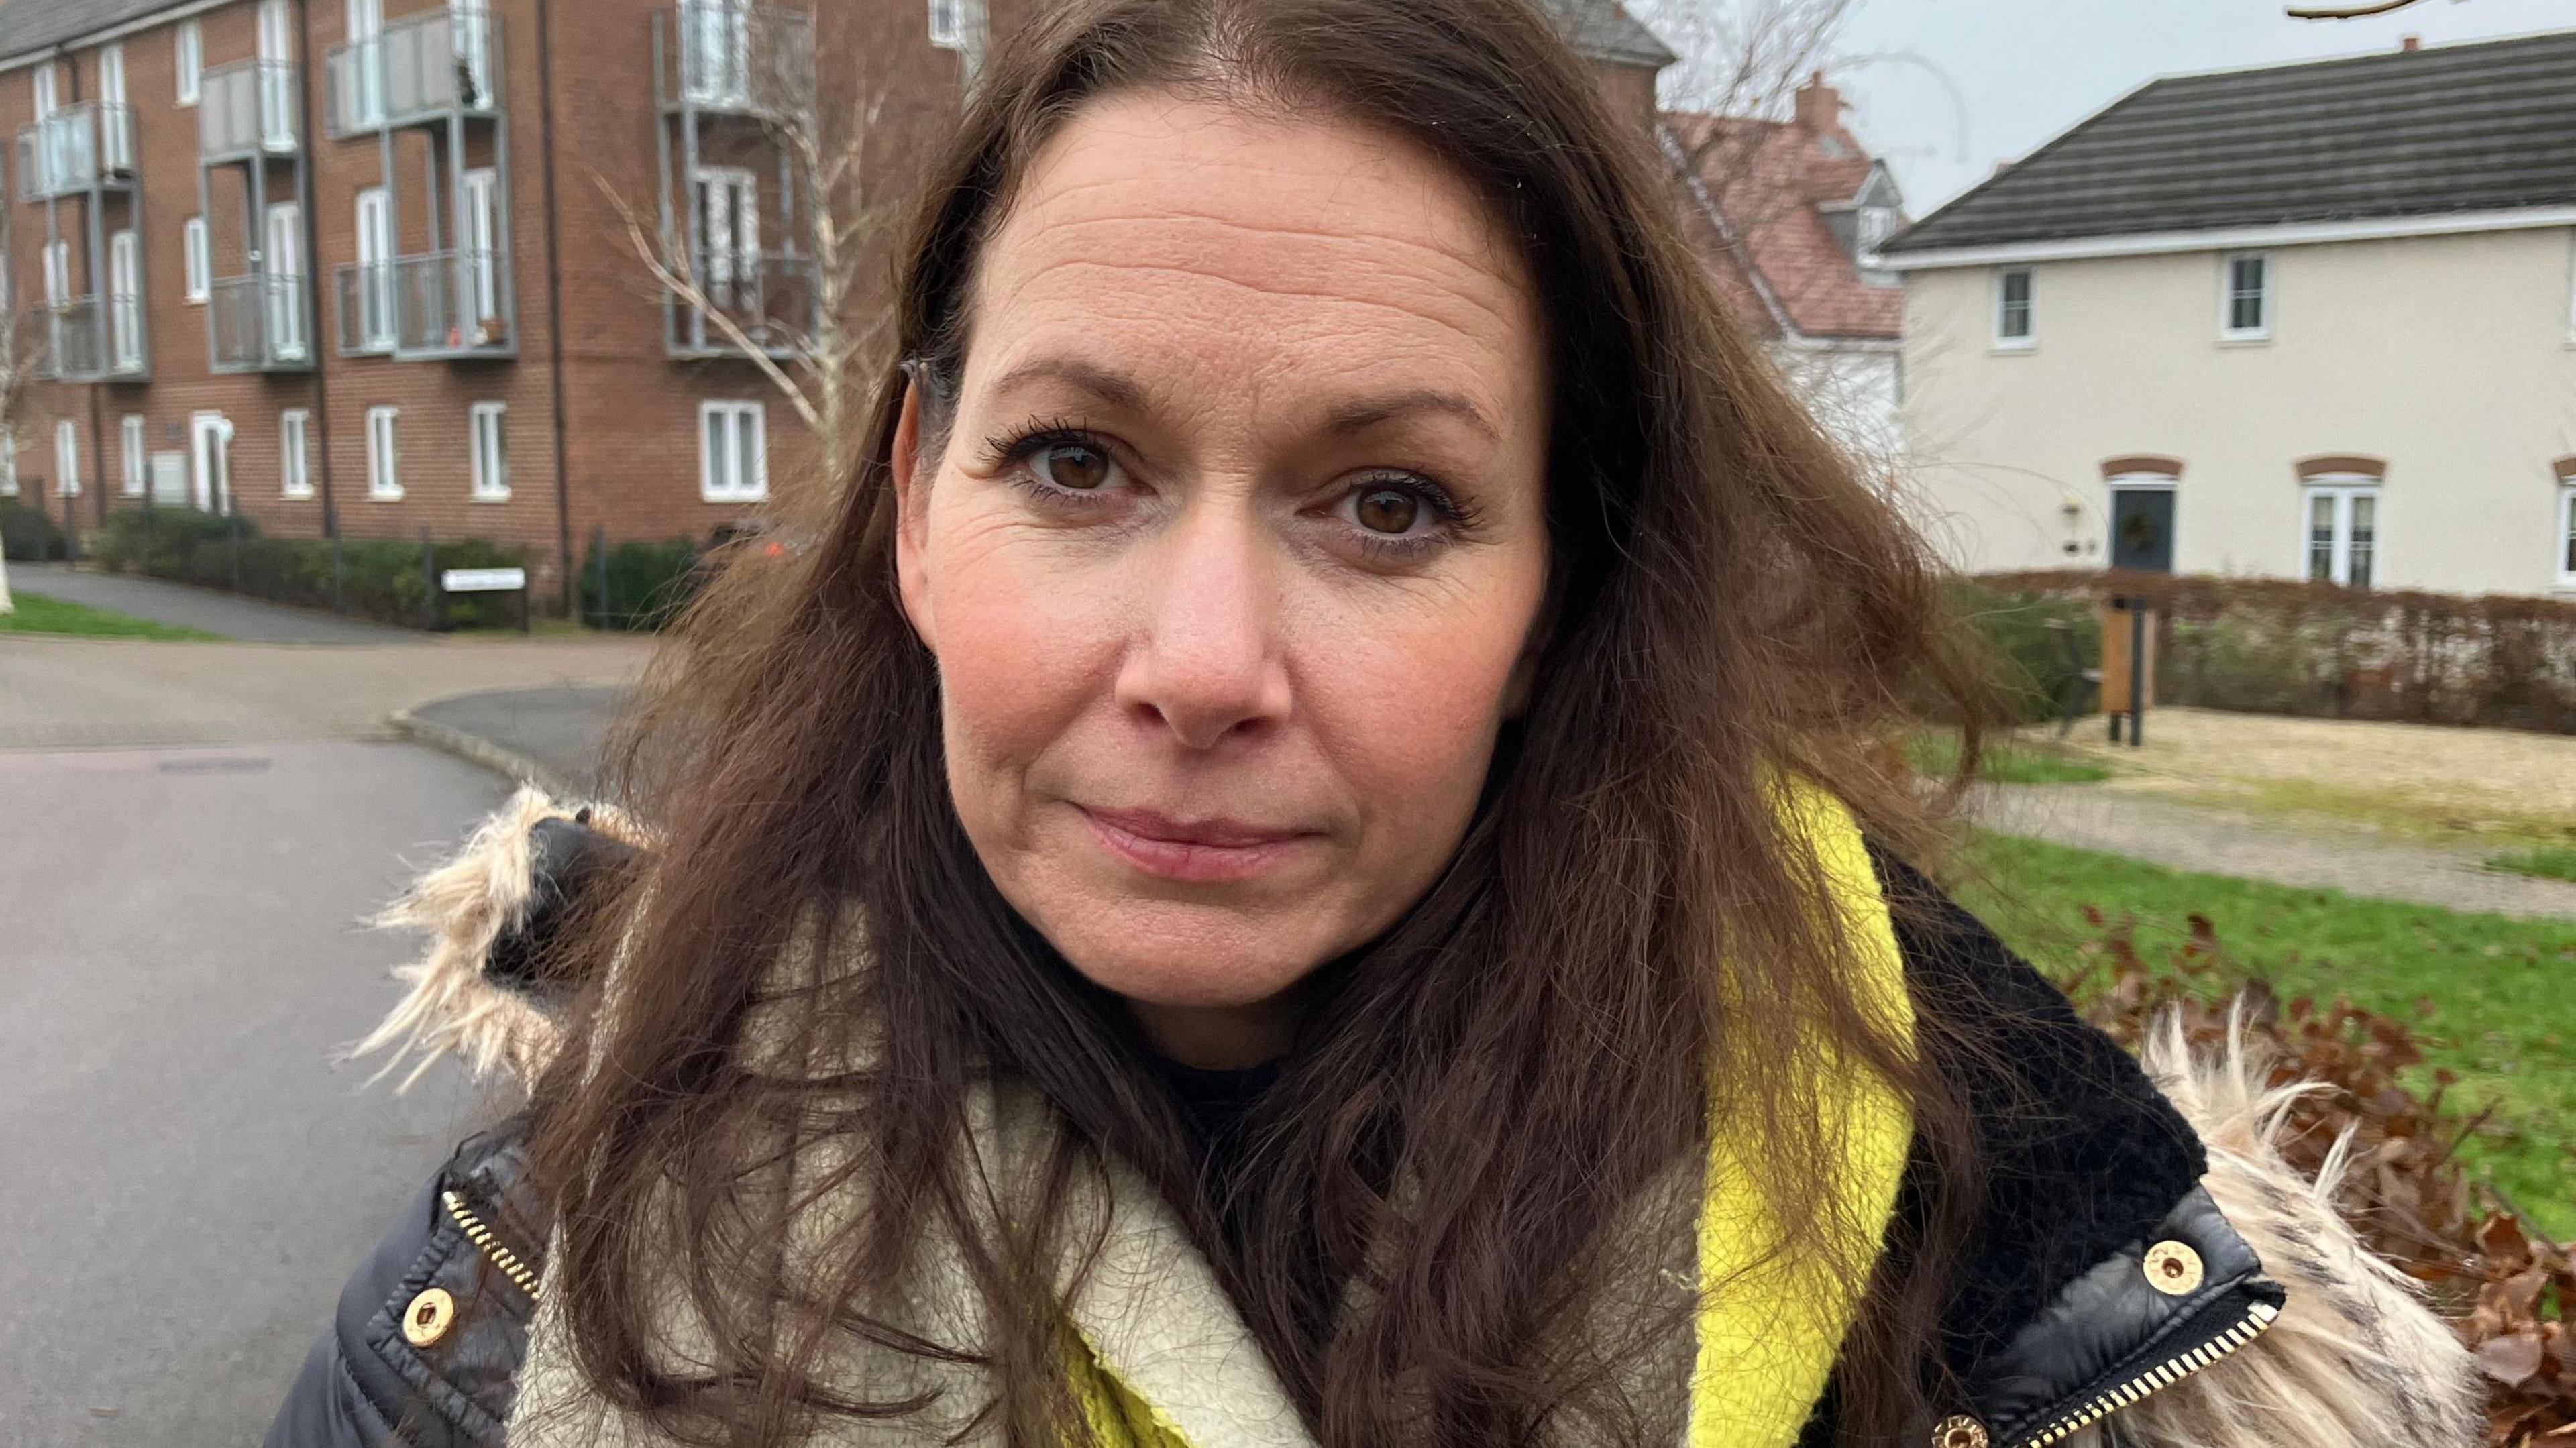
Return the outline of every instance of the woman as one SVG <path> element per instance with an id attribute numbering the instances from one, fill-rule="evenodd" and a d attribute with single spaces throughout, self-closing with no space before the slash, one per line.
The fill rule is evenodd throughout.
<path id="1" fill-rule="evenodd" d="M 2467 1444 L 2477 1430 L 2473 1376 L 2449 1335 L 2265 1147 L 2242 1076 L 2169 1077 L 2173 1099 L 1908 867 L 1926 824 L 1871 742 L 1895 709 L 1954 680 L 1916 543 L 1836 458 L 1721 314 L 1666 219 L 1667 193 L 1524 0 L 1075 0 L 997 56 L 928 192 L 899 286 L 900 343 L 860 469 L 786 579 L 736 569 L 697 613 L 633 757 L 662 760 L 650 839 L 620 815 L 522 799 L 404 907 L 442 937 L 388 1029 L 532 1073 L 536 1116 L 463 1149 L 355 1280 L 270 1441 L 683 1444 L 1942 1444 Z"/>

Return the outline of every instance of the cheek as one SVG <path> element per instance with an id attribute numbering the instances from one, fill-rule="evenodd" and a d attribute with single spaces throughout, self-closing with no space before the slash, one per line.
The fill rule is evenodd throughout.
<path id="1" fill-rule="evenodd" d="M 1093 576 L 1075 580 L 1051 549 L 1029 546 L 1007 522 L 961 508 L 945 512 L 935 507 L 930 521 L 931 601 L 936 621 L 943 718 L 954 790 L 961 813 L 997 823 L 1022 769 L 1062 735 L 1088 704 L 1105 692 L 1121 634 L 1115 612 L 1116 591 Z"/>

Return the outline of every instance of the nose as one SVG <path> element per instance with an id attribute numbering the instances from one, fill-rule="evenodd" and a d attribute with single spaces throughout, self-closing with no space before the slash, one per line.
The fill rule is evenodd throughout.
<path id="1" fill-rule="evenodd" d="M 1184 749 L 1203 750 L 1260 733 L 1286 716 L 1290 692 L 1287 671 L 1278 650 L 1279 577 L 1253 519 L 1213 501 L 1190 509 L 1148 554 L 1141 622 L 1117 680 L 1118 704 L 1141 721 L 1164 728 Z"/>

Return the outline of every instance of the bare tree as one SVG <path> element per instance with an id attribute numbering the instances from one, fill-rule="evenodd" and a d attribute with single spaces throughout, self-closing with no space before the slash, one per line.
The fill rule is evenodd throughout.
<path id="1" fill-rule="evenodd" d="M 1627 8 L 1660 36 L 1679 58 L 1663 74 L 1659 88 L 1662 108 L 1746 123 L 1788 120 L 1798 88 L 1833 65 L 1841 27 L 1858 0 L 1635 0 Z M 1762 145 L 1768 126 L 1733 124 L 1702 127 L 1677 137 L 1688 171 L 1718 184 L 1742 174 Z"/>
<path id="2" fill-rule="evenodd" d="M 781 194 L 768 202 L 786 220 L 785 252 L 748 255 L 729 238 L 712 245 L 692 178 L 684 173 L 665 179 L 665 203 L 654 213 L 595 176 L 621 218 L 629 247 L 669 299 L 678 323 L 721 344 L 709 350 L 738 355 L 760 370 L 813 436 L 824 477 L 843 480 L 855 462 L 853 424 L 877 371 L 871 366 L 890 320 L 866 285 L 865 269 L 895 219 L 904 182 L 877 126 L 892 87 L 867 66 L 836 55 L 823 68 L 832 83 L 816 87 L 815 14 L 798 10 L 718 11 L 716 39 L 681 37 L 682 66 L 721 64 L 726 103 L 755 122 L 775 159 Z"/>
<path id="3" fill-rule="evenodd" d="M 10 456 L 6 465 L 14 482 L 17 431 L 21 422 L 27 385 L 40 375 L 45 359 L 45 346 L 30 336 L 30 330 L 12 306 L 0 320 L 0 437 L 5 437 Z M 8 585 L 5 547 L 0 547 L 0 615 L 14 613 L 14 602 Z M 0 306 L 7 302 L 5 275 L 0 275 Z M 0 254 L 0 271 L 6 271 L 5 254 Z"/>

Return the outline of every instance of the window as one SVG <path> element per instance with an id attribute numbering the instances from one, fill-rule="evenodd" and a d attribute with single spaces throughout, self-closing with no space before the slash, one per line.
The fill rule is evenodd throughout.
<path id="1" fill-rule="evenodd" d="M 934 46 L 952 49 L 960 48 L 963 41 L 965 0 L 929 0 L 929 38 Z"/>
<path id="2" fill-rule="evenodd" d="M 2035 345 L 2034 274 L 2031 268 L 2011 268 L 1996 273 L 1995 297 L 1994 346 L 2015 350 Z"/>
<path id="3" fill-rule="evenodd" d="M 366 418 L 366 455 L 369 498 L 382 501 L 399 500 L 403 495 L 398 475 L 398 455 L 396 435 L 397 407 L 377 406 L 369 408 Z"/>
<path id="4" fill-rule="evenodd" d="M 292 499 L 310 498 L 313 492 L 308 471 L 308 413 L 301 408 L 281 411 L 279 422 L 282 496 Z"/>
<path id="5" fill-rule="evenodd" d="M 1855 216 L 1855 260 L 1860 263 L 1859 274 L 1862 282 L 1873 285 L 1892 285 L 1898 280 L 1895 274 L 1882 267 L 1869 265 L 1877 260 L 1877 252 L 1899 229 L 1899 214 L 1894 207 L 1872 205 L 1860 207 Z"/>
<path id="6" fill-rule="evenodd" d="M 2359 476 L 2318 475 L 2305 490 L 2307 579 L 2366 589 L 2373 584 L 2376 556 L 2376 505 L 2379 494 L 2379 479 Z"/>
<path id="7" fill-rule="evenodd" d="M 76 495 L 81 491 L 80 462 L 77 426 L 71 419 L 58 420 L 55 435 L 55 461 L 58 478 L 58 496 Z"/>
<path id="8" fill-rule="evenodd" d="M 185 300 L 191 303 L 203 303 L 207 301 L 210 289 L 210 262 L 207 226 L 202 216 L 190 216 L 183 225 L 184 279 Z"/>
<path id="9" fill-rule="evenodd" d="M 702 166 L 697 170 L 697 188 L 702 226 L 701 255 L 693 260 L 698 279 L 715 306 L 729 310 L 736 305 L 737 282 L 746 293 L 755 293 L 759 282 L 759 206 L 756 175 L 746 167 Z"/>
<path id="10" fill-rule="evenodd" d="M 464 172 L 462 198 L 463 244 L 467 251 L 466 279 L 473 310 L 471 316 L 482 332 L 500 317 L 498 282 L 498 226 L 496 204 L 497 176 L 492 168 L 476 168 Z"/>
<path id="11" fill-rule="evenodd" d="M 147 464 L 145 433 L 146 421 L 142 415 L 127 414 L 120 421 L 120 467 L 122 490 L 127 497 L 141 496 L 146 490 Z"/>
<path id="12" fill-rule="evenodd" d="M 58 238 L 48 242 L 42 254 L 43 279 L 47 304 L 51 308 L 59 310 L 67 304 L 69 299 L 69 242 L 65 239 Z"/>
<path id="13" fill-rule="evenodd" d="M 35 120 L 40 123 L 52 116 L 58 109 L 58 78 L 55 66 L 48 62 L 35 67 L 30 74 L 32 112 Z"/>
<path id="14" fill-rule="evenodd" d="M 2224 260 L 2220 333 L 2222 340 L 2237 341 L 2265 340 L 2270 336 L 2271 323 L 2269 255 L 2262 253 L 2240 253 L 2228 255 Z"/>
<path id="15" fill-rule="evenodd" d="M 2576 481 L 2563 481 L 2559 493 L 2557 526 L 2555 535 L 2557 558 L 2557 583 L 2563 587 L 2576 587 Z M 6 479 L 14 488 L 14 466 L 9 471 Z"/>
<path id="16" fill-rule="evenodd" d="M 469 431 L 472 498 L 477 501 L 507 501 L 509 494 L 506 443 L 506 405 L 499 402 L 481 402 L 471 406 Z"/>
<path id="17" fill-rule="evenodd" d="M 753 501 L 766 497 L 764 406 L 757 402 L 705 402 L 700 408 L 702 497 L 709 501 Z"/>
<path id="18" fill-rule="evenodd" d="M 174 37 L 177 103 L 182 106 L 194 106 L 199 101 L 202 69 L 202 38 L 198 22 L 192 19 L 182 22 L 178 27 Z"/>
<path id="19" fill-rule="evenodd" d="M 0 496 L 17 496 L 20 492 L 17 468 L 17 451 L 14 433 L 0 431 Z"/>
<path id="20" fill-rule="evenodd" d="M 142 301 L 142 278 L 137 239 L 132 229 L 120 229 L 111 235 L 109 250 L 109 295 L 107 299 L 113 360 L 117 371 L 137 371 L 143 366 L 144 316 Z"/>

